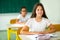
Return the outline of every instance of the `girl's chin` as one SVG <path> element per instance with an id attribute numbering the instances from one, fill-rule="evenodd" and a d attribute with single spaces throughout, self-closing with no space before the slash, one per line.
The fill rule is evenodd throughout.
<path id="1" fill-rule="evenodd" d="M 40 15 L 38 15 L 38 17 L 43 17 Z"/>

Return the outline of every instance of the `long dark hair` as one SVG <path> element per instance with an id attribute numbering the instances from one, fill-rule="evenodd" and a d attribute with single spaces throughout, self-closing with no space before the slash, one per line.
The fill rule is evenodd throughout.
<path id="1" fill-rule="evenodd" d="M 43 6 L 42 3 L 37 3 L 36 5 L 35 3 L 32 13 L 31 18 L 35 18 L 36 16 L 36 10 L 38 6 L 41 6 L 43 10 L 43 14 L 42 17 L 49 19 L 47 17 Z"/>

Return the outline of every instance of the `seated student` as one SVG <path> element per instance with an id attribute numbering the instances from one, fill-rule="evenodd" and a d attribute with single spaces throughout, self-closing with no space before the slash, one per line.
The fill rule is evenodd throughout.
<path id="1" fill-rule="evenodd" d="M 17 21 L 15 22 L 20 24 L 21 23 L 25 23 L 28 19 L 28 17 L 26 17 L 27 13 L 27 11 L 26 7 L 23 6 L 21 9 L 20 14 L 17 18 L 16 20 Z"/>
<path id="2" fill-rule="evenodd" d="M 55 32 L 55 28 L 54 27 L 51 23 L 49 19 L 47 18 L 43 5 L 40 3 L 38 3 L 34 6 L 31 18 L 27 21 L 25 26 L 22 28 L 21 33 L 22 34 L 29 34 L 34 35 L 35 34 L 40 35 L 38 34 L 44 34 L 40 36 L 38 38 L 38 40 L 50 40 L 50 36 L 45 34 L 49 34 Z M 50 29 L 51 30 L 46 30 L 46 27 L 49 27 Z"/>

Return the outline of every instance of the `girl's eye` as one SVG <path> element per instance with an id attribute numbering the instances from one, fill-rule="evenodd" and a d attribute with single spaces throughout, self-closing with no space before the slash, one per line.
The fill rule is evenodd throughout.
<path id="1" fill-rule="evenodd" d="M 39 9 L 36 10 L 39 11 Z"/>

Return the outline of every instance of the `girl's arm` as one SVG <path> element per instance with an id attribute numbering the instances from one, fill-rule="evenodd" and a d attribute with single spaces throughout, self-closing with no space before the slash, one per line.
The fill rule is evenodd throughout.
<path id="1" fill-rule="evenodd" d="M 49 26 L 50 30 L 48 30 L 41 32 L 29 32 L 29 27 L 27 26 L 23 27 L 21 31 L 21 34 L 32 34 L 30 35 L 35 34 L 46 34 L 55 32 L 55 29 L 53 25 L 52 24 Z M 37 30 L 38 30 L 38 29 L 37 28 Z"/>
<path id="2" fill-rule="evenodd" d="M 20 19 L 16 19 L 16 24 L 19 20 Z"/>
<path id="3" fill-rule="evenodd" d="M 19 24 L 25 24 L 27 22 L 20 22 L 19 19 L 16 19 L 16 23 Z"/>
<path id="4" fill-rule="evenodd" d="M 43 31 L 42 33 L 45 34 L 52 33 L 56 31 L 53 25 L 52 24 L 49 26 L 50 30 Z"/>
<path id="5" fill-rule="evenodd" d="M 42 32 L 29 32 L 29 28 L 30 27 L 27 26 L 23 27 L 20 33 L 23 34 L 30 34 L 28 35 L 32 34 L 30 35 L 35 34 L 42 34 Z"/>

